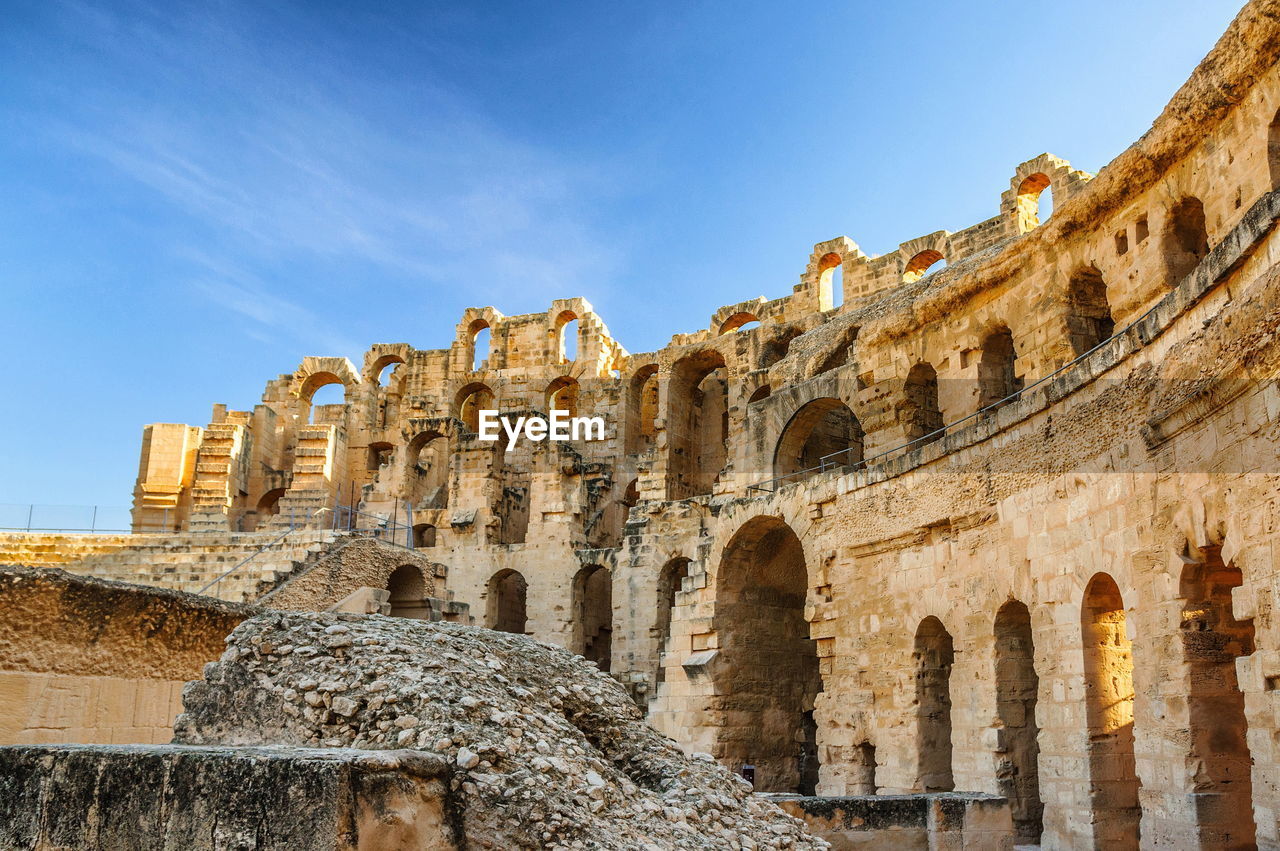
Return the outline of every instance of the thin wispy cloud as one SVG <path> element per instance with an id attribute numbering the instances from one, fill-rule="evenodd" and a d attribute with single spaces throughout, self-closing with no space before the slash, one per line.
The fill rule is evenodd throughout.
<path id="1" fill-rule="evenodd" d="M 548 299 L 574 293 L 619 261 L 618 249 L 593 232 L 588 218 L 591 198 L 607 182 L 599 169 L 569 162 L 503 132 L 466 94 L 424 81 L 391 102 L 401 107 L 394 124 L 387 121 L 388 94 L 371 83 L 317 76 L 318 57 L 298 46 L 275 54 L 255 43 L 254 27 L 263 25 L 232 5 L 176 12 L 138 3 L 109 10 L 82 5 L 66 6 L 66 25 L 106 69 L 91 111 L 54 102 L 37 127 L 52 141 L 97 160 L 155 193 L 178 214 L 198 220 L 212 234 L 204 255 L 250 256 L 281 265 L 300 260 L 376 269 L 405 283 L 466 285 L 474 300 L 498 304 L 535 295 Z M 262 324 L 299 331 L 297 300 L 262 283 L 197 277 L 195 286 L 215 303 Z M 181 92 L 206 91 L 210 97 L 198 105 L 158 96 L 151 86 Z M 77 88 L 76 101 L 83 104 L 86 92 Z"/>

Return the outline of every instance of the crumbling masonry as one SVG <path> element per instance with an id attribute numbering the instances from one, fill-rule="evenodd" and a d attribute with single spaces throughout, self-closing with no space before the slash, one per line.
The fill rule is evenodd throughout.
<path id="1" fill-rule="evenodd" d="M 419 598 L 452 596 L 486 625 L 563 645 L 595 661 L 628 688 L 651 722 L 690 751 L 706 751 L 735 771 L 752 765 L 757 789 L 834 795 L 959 789 L 1008 796 L 1019 838 L 1053 847 L 1280 847 L 1280 626 L 1273 613 L 1280 562 L 1280 106 L 1280 9 L 1275 2 L 1251 2 L 1142 138 L 1094 177 L 1047 153 L 1016 167 L 994 218 L 956 232 L 936 231 L 872 258 L 845 236 L 817 244 L 791 294 L 723 306 L 698 333 L 678 334 L 659 352 L 627 353 L 584 298 L 555 300 L 545 313 L 508 317 L 489 307 L 466 310 L 447 349 L 378 343 L 356 364 L 342 357 L 310 357 L 272 382 L 253 411 L 216 409 L 208 426 L 147 425 L 134 504 L 135 532 L 236 533 L 385 526 L 435 567 L 387 583 L 398 613 L 412 614 Z M 495 444 L 476 438 L 478 410 L 544 414 L 553 408 L 607 418 L 605 441 Z M 341 385 L 342 404 L 311 404 L 324 385 Z M 1053 216 L 1037 220 L 1038 200 L 1052 191 Z"/>

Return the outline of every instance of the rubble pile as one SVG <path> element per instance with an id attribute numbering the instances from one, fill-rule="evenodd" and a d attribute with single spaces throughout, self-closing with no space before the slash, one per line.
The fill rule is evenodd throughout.
<path id="1" fill-rule="evenodd" d="M 329 748 L 410 749 L 438 754 L 452 766 L 448 806 L 467 848 L 636 849 L 813 849 L 829 847 L 774 805 L 754 796 L 747 784 L 704 755 L 689 756 L 649 726 L 623 689 L 589 662 L 562 649 L 524 637 L 468 626 L 372 616 L 271 612 L 246 621 L 231 634 L 221 660 L 206 667 L 204 681 L 187 684 L 183 712 L 177 719 L 175 743 L 210 745 L 292 745 Z"/>

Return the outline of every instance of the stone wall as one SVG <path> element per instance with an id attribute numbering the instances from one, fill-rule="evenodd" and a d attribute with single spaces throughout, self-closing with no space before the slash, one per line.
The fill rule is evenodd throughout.
<path id="1" fill-rule="evenodd" d="M 177 746 L 57 747 L 0 747 L 0 848 L 102 849 L 107 848 L 162 849 L 288 848 L 303 851 L 374 851 L 393 848 L 452 849 L 463 847 L 454 826 L 445 761 L 427 753 L 287 748 L 196 748 Z"/>
<path id="2" fill-rule="evenodd" d="M 222 655 L 224 638 L 255 609 L 180 593 L 81 577 L 46 569 L 0 568 L 0 711 L 0 744 L 91 743 L 163 743 L 172 739 L 172 724 L 181 707 L 181 690 L 187 681 L 198 678 L 204 665 Z"/>
<path id="3" fill-rule="evenodd" d="M 1046 153 L 1015 167 L 992 218 L 955 232 L 935 231 L 873 258 L 845 236 L 817 243 L 789 295 L 730 304 L 656 353 L 627 354 L 583 299 L 556 300 L 547 312 L 509 318 L 489 307 L 466 310 L 447 349 L 375 344 L 360 363 L 315 356 L 270 382 L 252 413 L 214 409 L 206 470 L 197 490 L 180 458 L 196 431 L 169 426 L 163 454 L 145 446 L 134 523 L 145 530 L 162 502 L 184 528 L 246 528 L 361 509 L 359 524 L 412 526 L 427 558 L 448 570 L 449 590 L 486 623 L 586 652 L 608 644 L 607 665 L 665 733 L 735 770 L 754 765 L 762 789 L 831 795 L 959 790 L 1008 796 L 1020 840 L 1049 846 L 1280 847 L 1280 755 L 1275 747 L 1280 644 L 1272 614 L 1280 507 L 1280 311 L 1280 194 L 1280 2 L 1248 3 L 1144 136 L 1093 177 Z M 486 406 L 512 413 L 566 408 L 607 417 L 605 441 L 504 447 L 477 439 L 475 413 Z M 341 383 L 346 403 L 312 410 L 315 389 Z M 1032 211 L 1046 188 L 1054 192 L 1054 214 L 1041 223 Z M 610 572 L 608 594 L 585 592 L 601 568 Z M 475 351 L 480 332 L 492 335 L 488 352 Z M 564 335 L 577 323 L 576 357 Z"/>

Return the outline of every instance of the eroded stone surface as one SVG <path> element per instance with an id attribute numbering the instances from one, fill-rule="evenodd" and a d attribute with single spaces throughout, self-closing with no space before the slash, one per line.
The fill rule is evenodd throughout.
<path id="1" fill-rule="evenodd" d="M 222 660 L 207 667 L 205 680 L 188 685 L 174 740 L 184 744 L 223 745 L 277 744 L 372 749 L 412 748 L 436 754 L 455 767 L 449 790 L 456 795 L 469 848 L 825 848 L 824 841 L 809 836 L 799 822 L 751 794 L 747 785 L 704 756 L 685 756 L 675 744 L 650 728 L 624 689 L 585 660 L 531 639 L 460 625 L 390 618 L 272 613 L 244 622 L 230 637 Z"/>

